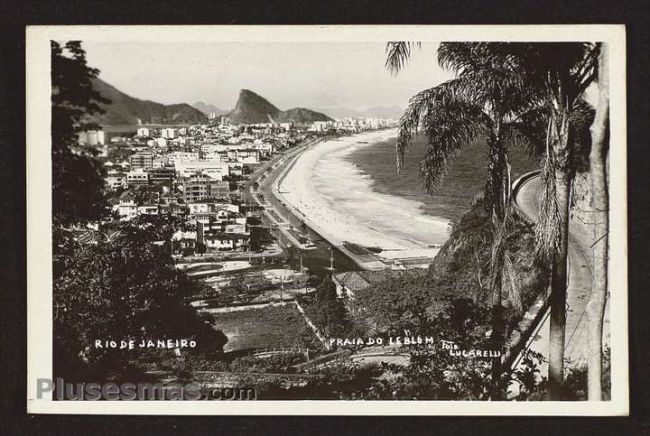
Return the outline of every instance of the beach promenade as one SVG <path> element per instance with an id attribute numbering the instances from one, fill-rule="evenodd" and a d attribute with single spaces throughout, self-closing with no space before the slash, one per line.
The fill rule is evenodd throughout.
<path id="1" fill-rule="evenodd" d="M 286 160 L 282 169 L 265 180 L 273 197 L 293 216 L 357 263 L 359 267 L 367 270 L 427 266 L 448 236 L 448 221 L 443 219 L 423 213 L 419 201 L 377 191 L 368 175 L 362 172 L 348 156 L 356 150 L 395 137 L 395 130 L 375 130 L 325 141 L 310 147 Z"/>
<path id="2" fill-rule="evenodd" d="M 264 215 L 272 224 L 277 226 L 278 230 L 284 238 L 296 247 L 303 250 L 308 249 L 306 245 L 301 243 L 289 230 L 292 222 L 303 222 L 307 227 L 320 236 L 350 259 L 356 263 L 359 268 L 367 270 L 380 270 L 389 267 L 372 254 L 360 254 L 354 253 L 345 247 L 344 243 L 331 235 L 326 230 L 315 223 L 307 216 L 292 206 L 282 194 L 278 187 L 292 168 L 296 161 L 303 153 L 320 144 L 322 140 L 318 139 L 306 143 L 290 151 L 268 165 L 257 173 L 256 177 L 250 181 L 249 186 L 251 198 L 259 205 L 265 207 Z M 250 187 L 254 181 L 258 181 L 260 187 L 258 192 L 253 191 Z M 259 196 L 259 191 L 266 195 L 264 203 Z M 267 175 L 262 179 L 263 174 Z M 269 198 L 269 194 L 274 198 Z"/>

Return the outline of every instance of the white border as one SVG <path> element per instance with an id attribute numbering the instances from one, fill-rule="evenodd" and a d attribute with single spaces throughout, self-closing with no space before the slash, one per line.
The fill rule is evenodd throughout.
<path id="1" fill-rule="evenodd" d="M 27 383 L 27 413 L 192 415 L 533 415 L 627 415 L 629 411 L 627 308 L 627 250 L 625 29 L 623 25 L 514 25 L 418 26 L 28 26 L 26 31 L 27 183 L 28 360 Z M 603 41 L 610 44 L 610 90 L 611 140 L 610 159 L 610 255 L 609 272 L 612 373 L 612 400 L 607 402 L 537 402 L 393 401 L 261 401 L 239 402 L 212 401 L 176 402 L 95 402 L 53 401 L 49 398 L 36 400 L 36 378 L 52 378 L 52 266 L 51 227 L 50 46 L 50 39 L 59 40 L 135 41 L 141 42 L 188 41 L 319 41 L 328 42 L 409 40 L 417 41 Z"/>

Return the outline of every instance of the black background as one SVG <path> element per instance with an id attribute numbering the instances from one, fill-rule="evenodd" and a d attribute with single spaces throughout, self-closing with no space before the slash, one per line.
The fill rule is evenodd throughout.
<path id="1" fill-rule="evenodd" d="M 0 245 L 2 253 L 0 291 L 0 379 L 4 382 L 0 387 L 0 434 L 111 434 L 115 433 L 156 434 L 166 433 L 255 434 L 440 434 L 511 434 L 576 435 L 609 434 L 627 435 L 650 434 L 648 373 L 650 369 L 648 342 L 650 317 L 648 251 L 650 219 L 648 215 L 650 142 L 647 135 L 649 115 L 648 54 L 649 1 L 495 1 L 477 0 L 435 1 L 257 1 L 196 1 L 192 0 L 128 1 L 51 1 L 9 2 L 0 0 L 0 162 L 1 210 Z M 583 24 L 627 24 L 628 141 L 629 291 L 631 416 L 627 418 L 522 418 L 368 417 L 91 417 L 26 415 L 26 272 L 25 231 L 25 106 L 24 28 L 26 24 Z"/>

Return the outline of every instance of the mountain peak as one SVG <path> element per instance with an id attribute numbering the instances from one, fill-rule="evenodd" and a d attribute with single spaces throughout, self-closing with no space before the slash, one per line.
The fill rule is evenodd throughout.
<path id="1" fill-rule="evenodd" d="M 328 116 L 308 109 L 298 108 L 283 111 L 279 109 L 262 96 L 248 89 L 240 89 L 239 96 L 235 108 L 229 115 L 232 121 L 239 124 L 248 124 L 274 122 L 294 122 L 300 124 L 310 123 L 314 121 L 323 121 L 332 120 Z"/>

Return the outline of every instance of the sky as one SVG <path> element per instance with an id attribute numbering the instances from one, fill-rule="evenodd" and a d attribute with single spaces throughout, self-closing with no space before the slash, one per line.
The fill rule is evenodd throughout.
<path id="1" fill-rule="evenodd" d="M 204 102 L 228 111 L 234 107 L 240 90 L 247 89 L 256 92 L 284 111 L 293 107 L 322 108 L 342 108 L 355 110 L 394 106 L 404 109 L 410 97 L 420 91 L 452 78 L 451 73 L 441 69 L 436 62 L 436 44 L 423 44 L 420 50 L 414 50 L 410 62 L 397 76 L 392 76 L 385 66 L 385 43 L 367 42 L 176 42 L 172 43 L 110 42 L 84 41 L 82 45 L 86 51 L 89 65 L 101 71 L 99 77 L 130 96 L 167 104 Z"/>

